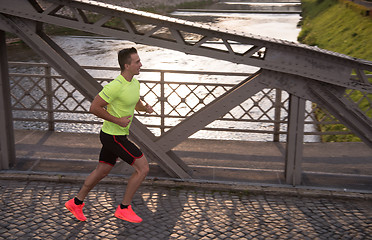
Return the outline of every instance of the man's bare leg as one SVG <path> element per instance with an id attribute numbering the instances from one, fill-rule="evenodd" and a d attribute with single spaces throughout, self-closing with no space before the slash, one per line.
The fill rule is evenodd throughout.
<path id="1" fill-rule="evenodd" d="M 135 162 L 132 166 L 134 167 L 135 171 L 130 178 L 128 182 L 124 196 L 122 203 L 124 205 L 130 205 L 134 195 L 143 181 L 147 175 L 149 171 L 149 165 L 145 156 L 142 157 L 136 160 Z"/>
<path id="2" fill-rule="evenodd" d="M 88 194 L 98 183 L 101 180 L 106 176 L 107 176 L 113 167 L 113 166 L 110 165 L 106 163 L 103 163 L 99 162 L 95 170 L 93 170 L 89 176 L 86 179 L 82 187 L 77 195 L 77 198 L 82 201 L 84 201 L 84 200 Z"/>
<path id="3" fill-rule="evenodd" d="M 82 221 L 86 221 L 86 217 L 84 216 L 83 211 L 84 203 L 80 202 L 82 203 L 77 202 L 78 200 L 83 201 L 93 187 L 112 170 L 112 166 L 105 163 L 99 163 L 96 168 L 86 179 L 76 198 L 71 199 L 65 203 L 65 207 L 79 220 Z"/>

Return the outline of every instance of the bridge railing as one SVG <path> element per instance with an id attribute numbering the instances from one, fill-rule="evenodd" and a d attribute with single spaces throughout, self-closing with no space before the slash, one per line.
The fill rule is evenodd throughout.
<path id="1" fill-rule="evenodd" d="M 45 63 L 39 63 L 9 62 L 13 117 L 15 128 L 20 128 L 72 132 L 98 132 L 102 121 L 89 113 L 90 102 L 67 81 L 54 71 L 51 66 Z M 246 78 L 249 74 L 239 73 L 170 70 L 148 69 L 143 69 L 138 77 L 141 82 L 141 97 L 154 107 L 155 113 L 150 115 L 138 113 L 136 115 L 138 119 L 151 129 L 155 135 L 159 136 L 178 123 L 199 110 L 232 87 L 238 82 Z M 279 89 L 264 89 L 233 109 L 227 114 L 198 132 L 194 137 L 203 138 L 220 139 L 270 141 L 285 141 L 287 132 L 289 96 L 287 92 Z M 320 135 L 341 135 L 352 134 L 349 130 L 345 129 L 329 132 L 320 131 L 320 126 L 339 123 L 337 119 L 323 111 L 321 118 L 315 113 L 320 110 L 318 106 L 307 101 L 305 121 L 305 141 L 320 141 Z M 103 85 L 112 80 L 120 70 L 114 67 L 104 67 L 86 66 L 84 67 L 97 81 Z M 363 95 L 357 102 L 369 102 L 369 106 L 372 106 L 371 101 L 367 96 Z M 368 107 L 365 112 L 372 111 Z"/>

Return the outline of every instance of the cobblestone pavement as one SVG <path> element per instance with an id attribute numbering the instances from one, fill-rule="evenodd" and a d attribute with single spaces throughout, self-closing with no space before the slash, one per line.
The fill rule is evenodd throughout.
<path id="1" fill-rule="evenodd" d="M 372 203 L 359 199 L 313 197 L 299 197 L 280 195 L 256 195 L 245 192 L 231 192 L 200 189 L 151 186 L 141 186 L 133 201 L 133 209 L 145 220 L 139 224 L 129 223 L 114 217 L 114 212 L 122 197 L 124 186 L 112 184 L 99 184 L 91 192 L 86 201 L 84 212 L 88 219 L 85 223 L 74 219 L 71 213 L 64 208 L 64 203 L 77 193 L 81 184 L 62 183 L 54 182 L 0 180 L 1 191 L 0 210 L 0 239 L 164 239 L 322 239 L 371 239 L 372 233 Z"/>

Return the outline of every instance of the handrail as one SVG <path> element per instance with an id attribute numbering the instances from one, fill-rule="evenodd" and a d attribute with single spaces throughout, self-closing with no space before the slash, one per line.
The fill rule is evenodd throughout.
<path id="1" fill-rule="evenodd" d="M 102 121 L 93 117 L 86 108 L 81 107 L 82 100 L 76 104 L 75 109 L 61 108 L 55 109 L 56 105 L 63 106 L 67 99 L 72 97 L 76 93 L 65 93 L 66 89 L 62 90 L 63 94 L 70 95 L 69 97 L 58 96 L 58 91 L 66 87 L 62 84 L 56 82 L 65 80 L 59 74 L 55 73 L 46 76 L 47 69 L 52 67 L 45 63 L 21 62 L 9 62 L 9 67 L 36 67 L 40 68 L 40 73 L 22 73 L 12 70 L 10 72 L 10 76 L 13 81 L 12 91 L 15 91 L 16 87 L 21 81 L 14 81 L 15 78 L 28 78 L 44 79 L 55 83 L 51 93 L 46 91 L 42 98 L 48 98 L 49 106 L 39 107 L 41 103 L 37 102 L 30 107 L 15 105 L 12 108 L 14 112 L 29 113 L 30 112 L 39 113 L 47 112 L 51 115 L 47 118 L 28 116 L 25 114 L 15 115 L 14 121 L 19 122 L 48 123 L 48 129 L 53 131 L 55 124 L 70 123 L 92 125 L 100 125 Z M 287 93 L 279 93 L 280 90 L 267 90 L 269 94 L 264 93 L 259 93 L 263 96 L 261 100 L 252 101 L 253 105 L 260 106 L 261 101 L 266 101 L 271 102 L 269 108 L 279 114 L 272 116 L 268 113 L 264 113 L 257 118 L 252 117 L 239 118 L 232 116 L 225 116 L 216 120 L 224 122 L 229 125 L 226 127 L 217 126 L 204 128 L 205 131 L 266 134 L 270 134 L 278 141 L 280 135 L 284 136 L 287 133 L 285 127 L 287 120 L 285 115 L 287 98 L 279 97 L 280 102 L 274 99 L 270 99 L 269 93 L 282 95 Z M 147 85 L 152 84 L 163 86 L 162 89 L 168 89 L 168 95 L 175 95 L 180 94 L 175 90 L 171 90 L 170 85 L 183 86 L 197 85 L 206 92 L 206 87 L 219 88 L 232 88 L 235 84 L 228 83 L 219 83 L 184 81 L 166 81 L 165 79 L 167 74 L 209 75 L 239 77 L 246 77 L 250 74 L 242 73 L 216 72 L 206 71 L 170 70 L 163 69 L 142 69 L 141 72 L 152 73 L 156 73 L 158 80 L 139 79 L 142 83 L 143 88 L 147 88 L 147 92 L 142 94 L 147 98 L 152 91 Z M 163 98 L 160 97 L 166 93 L 159 93 L 151 98 L 158 102 L 153 106 L 156 110 L 154 115 L 148 115 L 141 113 L 135 114 L 140 120 L 145 116 L 154 119 L 160 119 L 160 124 L 149 123 L 144 124 L 151 128 L 160 129 L 162 134 L 174 126 L 168 121 L 181 121 L 186 118 L 189 114 L 183 115 L 177 112 L 177 106 L 172 110 L 168 111 L 164 109 L 164 105 L 171 105 L 168 101 L 169 96 Z M 344 132 L 340 131 L 329 133 L 324 133 L 314 128 L 311 130 L 305 131 L 305 135 L 313 135 L 350 134 L 350 131 Z M 108 67 L 82 66 L 87 70 L 94 70 L 119 71 L 119 67 Z M 267 124 L 270 126 L 262 129 L 237 127 L 240 124 Z M 311 125 L 324 124 L 326 122 L 311 118 L 307 118 L 305 124 Z M 34 90 L 28 88 L 27 92 L 17 96 L 21 99 L 13 102 L 22 102 L 23 98 L 28 95 Z M 112 78 L 95 78 L 99 83 L 108 82 Z M 64 115 L 73 114 L 75 119 L 64 118 L 56 115 Z M 196 111 L 197 109 L 190 107 L 190 113 Z M 194 90 L 190 90 L 189 96 L 195 94 Z M 35 88 L 40 88 L 39 84 L 33 84 Z M 183 100 L 186 105 L 188 96 Z M 248 111 L 242 114 L 252 115 Z M 200 103 L 206 99 L 199 99 Z M 15 99 L 17 94 L 12 93 Z"/>

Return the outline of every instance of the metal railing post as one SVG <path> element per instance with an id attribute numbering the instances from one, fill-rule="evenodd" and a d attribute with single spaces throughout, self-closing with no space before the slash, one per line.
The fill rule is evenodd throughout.
<path id="1" fill-rule="evenodd" d="M 8 69 L 8 65 L 6 44 L 5 31 L 0 31 L 0 89 L 0 153 L 0 169 L 8 169 L 15 164 L 15 151 L 14 140 L 13 121 L 11 105 L 10 82 Z"/>
<path id="2" fill-rule="evenodd" d="M 54 96 L 52 87 L 51 68 L 49 65 L 45 67 L 45 73 L 46 89 L 47 107 L 48 129 L 49 131 L 53 131 L 55 130 L 54 121 L 53 101 L 53 96 Z"/>
<path id="3" fill-rule="evenodd" d="M 304 133 L 305 101 L 306 100 L 293 95 L 290 95 L 289 111 L 288 126 L 287 141 L 285 163 L 285 175 L 286 183 L 291 184 L 294 186 L 301 184 L 302 164 L 303 143 Z"/>
<path id="4" fill-rule="evenodd" d="M 160 95 L 161 115 L 161 125 L 160 127 L 161 133 L 162 135 L 165 131 L 165 100 L 166 102 L 165 95 L 165 72 L 163 71 L 161 71 L 160 76 L 160 83 L 161 91 Z"/>
<path id="5" fill-rule="evenodd" d="M 279 135 L 280 130 L 280 126 L 281 110 L 282 106 L 281 102 L 282 98 L 282 90 L 278 89 L 276 89 L 275 92 L 276 92 L 275 99 L 274 107 L 275 111 L 274 122 L 274 128 L 273 141 L 275 142 L 279 142 L 280 140 L 280 133 Z"/>

